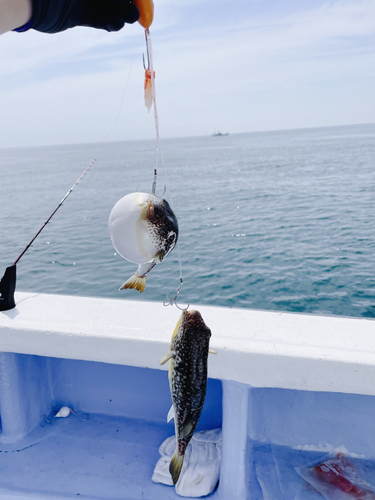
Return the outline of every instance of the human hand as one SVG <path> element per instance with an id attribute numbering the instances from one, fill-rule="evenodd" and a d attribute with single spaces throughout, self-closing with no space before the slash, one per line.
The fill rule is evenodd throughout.
<path id="1" fill-rule="evenodd" d="M 139 17 L 139 12 L 137 8 L 131 0 L 32 0 L 32 16 L 29 28 L 46 33 L 56 33 L 77 26 L 84 26 L 107 30 L 108 31 L 118 31 L 127 23 L 131 24 L 137 21 Z"/>

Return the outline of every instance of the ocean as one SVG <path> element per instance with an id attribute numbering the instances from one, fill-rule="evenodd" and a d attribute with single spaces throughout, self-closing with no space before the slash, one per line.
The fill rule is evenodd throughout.
<path id="1" fill-rule="evenodd" d="M 159 154 L 157 195 L 163 194 L 164 184 L 168 185 L 180 230 L 179 242 L 184 286 L 179 299 L 182 305 L 186 303 L 304 313 L 328 314 L 375 318 L 375 124 L 363 125 L 199 137 L 162 140 L 163 155 Z M 179 285 L 179 253 L 177 248 L 149 274 L 145 293 L 118 289 L 136 270 L 136 265 L 126 261 L 112 247 L 107 228 L 108 216 L 113 206 L 122 196 L 135 191 L 151 192 L 155 162 L 155 140 L 149 140 L 0 150 L 0 275 L 11 265 L 91 161 L 96 158 L 95 163 L 17 265 L 17 291 L 118 298 L 124 300 L 165 301 L 169 290 L 171 298 Z"/>

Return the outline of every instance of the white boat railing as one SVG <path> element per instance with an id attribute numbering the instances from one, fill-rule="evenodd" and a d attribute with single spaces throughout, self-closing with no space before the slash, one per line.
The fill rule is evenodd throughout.
<path id="1" fill-rule="evenodd" d="M 338 392 L 375 395 L 375 321 L 371 319 L 334 316 L 324 316 L 205 306 L 190 305 L 190 309 L 198 309 L 212 332 L 210 345 L 220 356 L 209 356 L 209 377 L 238 382 L 256 387 L 274 387 L 300 390 Z M 164 307 L 162 303 L 16 292 L 16 309 L 0 312 L 0 351 L 96 361 L 167 370 L 169 365 L 160 366 L 159 360 L 168 350 L 173 330 L 181 313 L 176 307 Z"/>

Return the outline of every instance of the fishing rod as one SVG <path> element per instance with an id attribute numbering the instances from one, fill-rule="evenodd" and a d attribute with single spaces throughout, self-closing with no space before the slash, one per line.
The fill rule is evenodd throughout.
<path id="1" fill-rule="evenodd" d="M 24 249 L 11 266 L 7 267 L 3 277 L 0 282 L 0 311 L 8 310 L 14 308 L 15 306 L 14 294 L 16 285 L 16 266 L 17 264 L 39 235 L 66 200 L 71 193 L 94 163 L 95 158 L 88 166 L 69 190 L 62 199 L 58 205 Z"/>

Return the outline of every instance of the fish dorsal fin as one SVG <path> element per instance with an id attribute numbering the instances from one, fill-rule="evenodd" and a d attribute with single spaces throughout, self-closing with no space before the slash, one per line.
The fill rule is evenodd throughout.
<path id="1" fill-rule="evenodd" d="M 173 351 L 171 351 L 166 354 L 166 355 L 162 357 L 160 361 L 160 365 L 162 365 L 164 364 L 171 358 L 175 355 L 175 352 Z"/>
<path id="2" fill-rule="evenodd" d="M 168 413 L 167 418 L 167 423 L 171 421 L 175 417 L 174 412 L 173 403 Z"/>
<path id="3" fill-rule="evenodd" d="M 209 353 L 213 354 L 218 355 L 218 351 L 217 353 L 215 350 L 210 348 L 209 351 Z"/>

